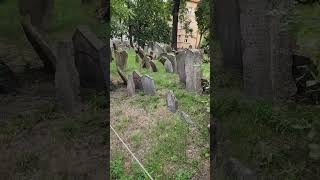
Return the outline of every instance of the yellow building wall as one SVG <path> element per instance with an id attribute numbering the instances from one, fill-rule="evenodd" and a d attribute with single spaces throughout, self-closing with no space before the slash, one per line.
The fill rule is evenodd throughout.
<path id="1" fill-rule="evenodd" d="M 177 47 L 180 48 L 198 48 L 199 43 L 200 39 L 200 34 L 198 30 L 195 13 L 197 5 L 200 0 L 188 0 L 186 3 L 186 7 L 188 10 L 187 14 L 185 15 L 188 17 L 185 17 L 191 21 L 191 23 L 189 27 L 193 30 L 191 35 L 190 33 L 186 34 L 185 30 L 183 28 L 183 24 L 179 22 L 178 24 L 177 43 Z"/>

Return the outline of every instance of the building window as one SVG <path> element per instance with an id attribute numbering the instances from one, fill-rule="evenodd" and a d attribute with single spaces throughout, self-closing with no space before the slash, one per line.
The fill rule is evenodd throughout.
<path id="1" fill-rule="evenodd" d="M 185 42 L 188 42 L 188 39 L 185 39 Z"/>
<path id="2" fill-rule="evenodd" d="M 181 35 L 178 35 L 179 39 L 181 38 Z"/>
<path id="3" fill-rule="evenodd" d="M 188 35 L 185 35 L 185 38 L 188 38 Z"/>

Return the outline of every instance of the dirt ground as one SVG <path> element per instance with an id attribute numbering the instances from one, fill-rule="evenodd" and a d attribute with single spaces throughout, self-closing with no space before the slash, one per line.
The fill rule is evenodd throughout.
<path id="1" fill-rule="evenodd" d="M 20 86 L 15 94 L 4 95 L 0 95 L 0 179 L 58 179 L 106 179 L 106 165 L 107 157 L 106 153 L 107 145 L 105 141 L 109 132 L 105 125 L 107 114 L 107 110 L 102 108 L 91 108 L 90 104 L 86 101 L 81 102 L 81 108 L 77 114 L 70 116 L 64 114 L 51 108 L 54 104 L 55 91 L 52 77 L 41 70 L 41 62 L 31 49 L 21 50 L 14 45 L 0 44 L 0 58 L 9 65 L 12 70 L 17 74 Z"/>

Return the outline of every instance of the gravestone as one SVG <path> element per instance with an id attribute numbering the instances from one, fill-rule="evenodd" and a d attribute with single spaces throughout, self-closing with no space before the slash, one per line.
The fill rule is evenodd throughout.
<path id="1" fill-rule="evenodd" d="M 168 57 L 162 56 L 159 60 L 164 66 L 165 61 L 170 59 L 166 58 Z"/>
<path id="2" fill-rule="evenodd" d="M 133 76 L 132 75 L 128 75 L 128 79 L 127 86 L 128 96 L 130 96 L 130 97 L 134 95 L 135 93 L 135 84 L 133 78 Z"/>
<path id="3" fill-rule="evenodd" d="M 158 72 L 158 70 L 155 63 L 153 61 L 149 61 L 151 67 L 153 72 Z"/>
<path id="4" fill-rule="evenodd" d="M 19 0 L 19 9 L 20 15 L 25 16 L 30 16 L 31 24 L 39 31 L 43 31 L 47 30 L 50 20 L 50 18 L 52 15 L 54 7 L 54 0 Z"/>
<path id="5" fill-rule="evenodd" d="M 180 82 L 184 83 L 185 85 L 186 81 L 185 64 L 186 55 L 186 51 L 182 50 L 180 51 L 178 51 L 176 56 L 177 68 L 177 74 L 178 72 Z"/>
<path id="6" fill-rule="evenodd" d="M 161 53 L 164 53 L 165 51 L 160 45 L 159 43 L 155 43 L 153 44 L 154 50 L 154 52 L 157 57 L 159 57 Z"/>
<path id="7" fill-rule="evenodd" d="M 199 51 L 195 50 L 188 50 L 190 49 L 186 50 L 185 68 L 186 76 L 186 90 L 191 92 L 195 92 L 199 93 L 202 92 L 201 80 L 202 76 L 201 67 L 202 60 L 201 59 L 201 55 Z"/>
<path id="8" fill-rule="evenodd" d="M 166 45 L 166 47 L 165 48 L 167 53 L 171 53 L 172 51 L 172 49 L 170 45 Z"/>
<path id="9" fill-rule="evenodd" d="M 181 111 L 180 114 L 181 119 L 182 119 L 188 123 L 188 124 L 193 125 L 194 123 L 191 119 L 189 115 L 183 111 Z"/>
<path id="10" fill-rule="evenodd" d="M 133 71 L 132 75 L 136 90 L 137 89 L 143 90 L 141 89 L 143 89 L 142 84 L 141 78 L 142 78 L 141 74 L 137 71 L 135 71 L 137 70 Z"/>
<path id="11" fill-rule="evenodd" d="M 156 92 L 154 80 L 149 76 L 147 75 L 143 75 L 141 79 L 143 90 L 146 95 L 155 95 Z"/>
<path id="12" fill-rule="evenodd" d="M 128 55 L 126 51 L 119 51 L 121 52 L 116 51 L 115 58 L 116 56 L 116 64 L 121 70 L 125 70 L 125 69 L 127 65 Z"/>
<path id="13" fill-rule="evenodd" d="M 173 73 L 173 69 L 172 64 L 170 60 L 166 60 L 166 63 L 165 61 L 164 65 L 166 72 L 171 73 Z"/>
<path id="14" fill-rule="evenodd" d="M 124 84 L 127 85 L 127 82 L 128 80 L 124 72 L 117 66 L 117 71 L 119 75 L 123 81 Z"/>
<path id="15" fill-rule="evenodd" d="M 26 18 L 25 20 L 21 21 L 21 24 L 27 38 L 30 43 L 43 63 L 46 72 L 53 73 L 55 72 L 55 68 L 56 58 L 54 50 L 49 45 L 44 39 L 40 33 L 36 30 Z"/>
<path id="16" fill-rule="evenodd" d="M 151 61 L 149 57 L 147 56 L 145 56 L 142 61 L 141 67 L 143 68 L 150 69 L 151 65 L 150 66 L 150 61 Z"/>
<path id="17" fill-rule="evenodd" d="M 168 58 L 172 64 L 173 70 L 175 72 L 177 72 L 176 58 L 174 54 L 175 53 L 167 53 L 162 56 L 164 56 Z"/>
<path id="18" fill-rule="evenodd" d="M 80 94 L 79 87 L 80 85 L 78 72 L 77 72 L 74 60 L 72 42 L 70 41 L 60 41 L 57 45 L 57 59 L 55 77 L 56 100 L 58 105 L 60 109 L 68 113 L 73 113 L 76 109 L 80 100 L 79 97 L 79 92 Z"/>
<path id="19" fill-rule="evenodd" d="M 178 103 L 176 98 L 173 92 L 173 90 L 172 92 L 171 90 L 167 92 L 167 99 L 166 97 L 167 106 L 168 110 L 174 113 L 175 112 L 177 111 L 178 107 Z"/>
<path id="20" fill-rule="evenodd" d="M 244 0 L 239 3 L 240 7 L 241 33 L 243 40 L 243 73 L 244 89 L 247 95 L 254 97 L 269 97 L 274 99 L 286 99 L 296 92 L 296 88 L 292 76 L 292 42 L 288 32 L 280 27 L 282 16 L 284 15 L 276 13 L 279 11 L 270 12 L 271 3 L 268 1 L 259 2 L 255 1 Z M 276 6 L 281 11 L 286 12 L 289 8 L 292 2 L 286 1 L 279 1 Z"/>
<path id="21" fill-rule="evenodd" d="M 110 61 L 106 58 L 108 57 L 108 50 L 105 44 L 100 40 L 85 26 L 79 26 L 75 32 L 73 36 L 73 42 L 75 54 L 75 60 L 77 69 L 79 73 L 80 79 L 80 83 L 82 87 L 95 89 L 99 91 L 104 90 L 108 87 L 109 83 L 109 75 L 108 70 L 110 65 L 108 62 Z"/>

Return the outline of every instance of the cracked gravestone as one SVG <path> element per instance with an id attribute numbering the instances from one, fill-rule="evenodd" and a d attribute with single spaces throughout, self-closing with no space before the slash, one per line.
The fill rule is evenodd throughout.
<path id="1" fill-rule="evenodd" d="M 135 88 L 138 89 L 142 90 L 143 89 L 142 85 L 142 81 L 141 80 L 142 76 L 139 72 L 135 70 L 134 72 L 133 70 L 132 77 L 133 75 L 133 79 L 135 86 Z"/>
<path id="2" fill-rule="evenodd" d="M 85 88 L 90 88 L 95 89 L 98 91 L 104 90 L 108 87 L 109 83 L 109 76 L 108 69 L 109 67 L 108 50 L 105 44 L 99 39 L 98 39 L 94 33 L 90 31 L 88 27 L 84 26 L 79 26 L 75 32 L 72 38 L 74 47 L 75 55 L 75 60 L 77 69 L 79 73 L 80 81 L 81 86 Z"/>
<path id="3" fill-rule="evenodd" d="M 146 95 L 155 95 L 156 92 L 154 80 L 148 75 L 143 75 L 141 79 L 143 90 Z"/>
<path id="4" fill-rule="evenodd" d="M 166 60 L 164 64 L 164 65 L 166 72 L 171 73 L 173 73 L 173 69 L 172 64 L 170 60 Z"/>
<path id="5" fill-rule="evenodd" d="M 79 80 L 79 76 L 75 66 L 72 43 L 71 41 L 60 41 L 57 45 L 57 59 L 55 77 L 55 83 L 56 95 L 57 105 L 64 111 L 69 113 L 73 113 L 76 109 L 78 105 L 79 101 L 79 92 L 80 94 L 79 87 L 80 85 Z"/>
<path id="6" fill-rule="evenodd" d="M 199 51 L 195 50 L 186 50 L 185 68 L 186 76 L 186 87 L 187 91 L 201 93 L 202 91 L 201 80 L 202 76 L 201 67 L 202 60 L 201 59 L 201 55 Z"/>
<path id="7" fill-rule="evenodd" d="M 115 58 L 116 56 L 116 64 L 121 70 L 125 70 L 126 66 L 127 66 L 128 54 L 126 51 L 122 50 L 123 51 L 118 52 L 120 51 L 116 51 Z"/>
<path id="8" fill-rule="evenodd" d="M 50 73 L 54 73 L 55 71 L 56 56 L 54 51 L 53 50 L 38 31 L 35 27 L 32 26 L 30 22 L 26 19 L 21 21 L 21 24 L 27 38 L 30 43 L 43 63 L 45 71 Z"/>
<path id="9" fill-rule="evenodd" d="M 127 86 L 128 96 L 130 96 L 130 97 L 134 95 L 135 93 L 135 84 L 133 78 L 133 76 L 132 75 L 128 75 L 128 79 Z"/>
<path id="10" fill-rule="evenodd" d="M 166 99 L 167 105 L 168 110 L 174 113 L 175 112 L 177 111 L 178 107 L 178 103 L 176 98 L 172 90 L 168 91 L 166 95 L 167 95 Z"/>

